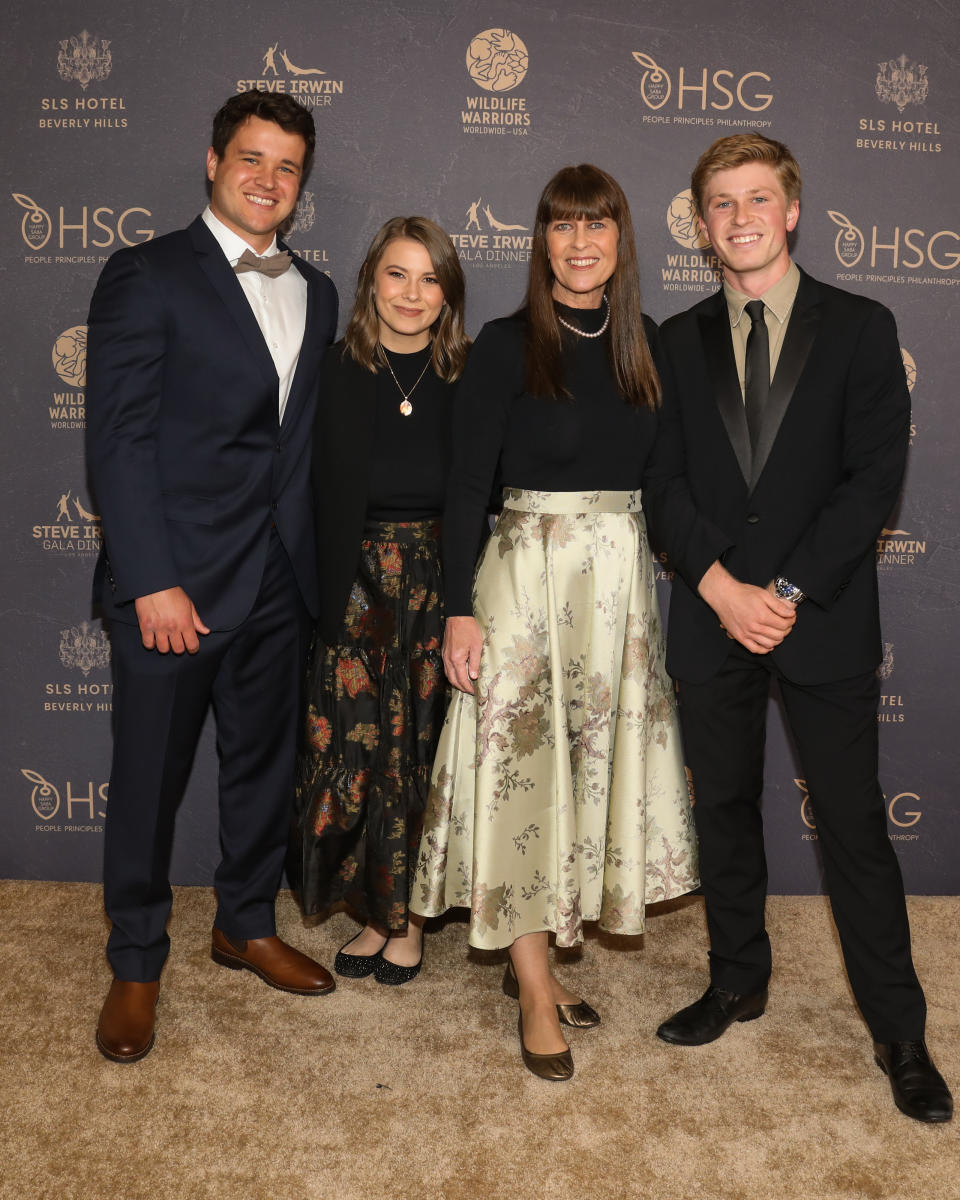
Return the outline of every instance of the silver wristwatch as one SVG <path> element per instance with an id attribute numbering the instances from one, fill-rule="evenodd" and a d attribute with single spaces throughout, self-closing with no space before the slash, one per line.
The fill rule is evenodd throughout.
<path id="1" fill-rule="evenodd" d="M 797 587 L 785 578 L 781 576 L 774 578 L 774 589 L 777 597 L 797 606 L 806 598 L 804 593 Z"/>

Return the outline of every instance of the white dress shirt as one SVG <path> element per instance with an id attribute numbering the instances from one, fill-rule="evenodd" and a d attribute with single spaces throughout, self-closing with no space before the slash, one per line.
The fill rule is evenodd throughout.
<path id="1" fill-rule="evenodd" d="M 273 360 L 278 377 L 278 419 L 282 421 L 297 364 L 305 330 L 307 295 L 307 283 L 294 264 L 281 275 L 272 278 L 255 271 L 245 271 L 237 277 L 257 321 Z M 232 268 L 247 249 L 257 253 L 245 240 L 222 223 L 207 206 L 201 217 L 216 238 Z M 278 253 L 275 235 L 270 246 L 261 257 Z"/>

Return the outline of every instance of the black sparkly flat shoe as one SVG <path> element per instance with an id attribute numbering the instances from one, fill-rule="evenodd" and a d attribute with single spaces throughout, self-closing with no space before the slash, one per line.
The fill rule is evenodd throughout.
<path id="1" fill-rule="evenodd" d="M 397 986 L 410 982 L 420 973 L 423 961 L 423 949 L 419 961 L 412 966 L 405 966 L 391 962 L 383 957 L 382 950 L 378 956 L 374 969 L 375 979 L 381 984 Z"/>
<path id="2" fill-rule="evenodd" d="M 370 955 L 356 955 L 344 953 L 347 947 L 353 943 L 360 935 L 360 933 L 342 946 L 335 956 L 334 965 L 334 971 L 341 976 L 351 978 L 363 978 L 375 973 L 377 965 L 381 958 L 383 948 L 374 954 Z"/>

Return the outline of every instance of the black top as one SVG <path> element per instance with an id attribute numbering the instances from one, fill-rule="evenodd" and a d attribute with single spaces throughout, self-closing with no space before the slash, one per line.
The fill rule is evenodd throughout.
<path id="1" fill-rule="evenodd" d="M 657 416 L 651 410 L 627 404 L 617 389 L 609 361 L 609 332 L 595 339 L 564 333 L 564 379 L 572 398 L 536 397 L 524 389 L 525 320 L 522 313 L 487 323 L 476 340 L 454 403 L 453 444 L 442 539 L 447 615 L 470 615 L 473 572 L 491 490 L 499 466 L 499 482 L 506 487 L 552 491 L 635 490 L 642 486 L 644 467 L 656 436 Z M 601 327 L 606 311 L 573 309 L 557 304 L 558 314 L 590 333 Z M 656 325 L 644 316 L 645 328 L 652 347 L 656 346 Z"/>
<path id="2" fill-rule="evenodd" d="M 387 368 L 379 366 L 375 384 L 375 426 L 368 461 L 367 516 L 375 520 L 408 521 L 438 516 L 443 507 L 450 441 L 451 386 L 439 379 L 429 365 L 432 345 L 413 353 L 386 352 L 402 392 Z M 405 417 L 400 409 L 404 393 L 408 394 L 412 412 Z"/>

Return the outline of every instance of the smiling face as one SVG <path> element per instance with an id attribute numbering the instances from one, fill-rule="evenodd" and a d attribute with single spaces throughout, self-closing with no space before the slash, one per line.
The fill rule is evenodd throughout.
<path id="1" fill-rule="evenodd" d="M 546 246 L 554 281 L 552 291 L 553 299 L 574 308 L 596 308 L 600 306 L 606 284 L 616 269 L 619 234 L 617 224 L 609 216 L 595 219 L 571 218 L 549 222 L 546 232 Z"/>
<path id="2" fill-rule="evenodd" d="M 424 245 L 412 238 L 397 238 L 387 243 L 376 267 L 374 279 L 374 301 L 378 317 L 379 340 L 386 349 L 401 353 L 411 353 L 423 348 L 430 342 L 430 329 L 440 314 L 445 299 L 430 256 Z"/>
<path id="3" fill-rule="evenodd" d="M 701 227 L 724 266 L 725 278 L 734 288 L 757 299 L 783 276 L 791 265 L 786 235 L 795 228 L 799 214 L 799 200 L 788 201 L 773 166 L 758 162 L 718 171 L 710 177 L 704 189 Z"/>
<path id="4" fill-rule="evenodd" d="M 210 206 L 215 216 L 260 254 L 269 248 L 277 229 L 291 214 L 297 202 L 306 149 L 306 145 L 301 134 L 287 132 L 274 122 L 250 116 L 236 130 L 220 159 L 211 147 L 207 154 L 207 175 L 212 184 Z"/>

